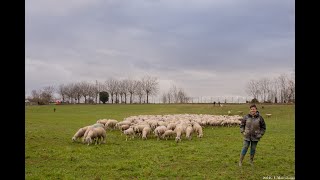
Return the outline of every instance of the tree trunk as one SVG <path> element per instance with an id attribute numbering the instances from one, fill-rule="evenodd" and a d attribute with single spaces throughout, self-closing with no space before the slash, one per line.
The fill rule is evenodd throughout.
<path id="1" fill-rule="evenodd" d="M 114 100 L 113 93 L 111 93 L 111 97 L 112 103 L 113 105 Z"/>
<path id="2" fill-rule="evenodd" d="M 130 104 L 132 104 L 132 99 L 133 93 L 130 93 Z"/>

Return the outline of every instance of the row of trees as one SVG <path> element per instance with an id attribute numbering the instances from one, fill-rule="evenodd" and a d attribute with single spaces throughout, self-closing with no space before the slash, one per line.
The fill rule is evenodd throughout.
<path id="1" fill-rule="evenodd" d="M 80 103 L 81 99 L 85 103 L 98 103 L 108 101 L 110 98 L 110 103 L 126 103 L 129 101 L 130 104 L 134 103 L 134 100 L 139 103 L 149 103 L 150 96 L 159 94 L 159 83 L 157 77 L 145 76 L 139 80 L 128 79 L 120 80 L 111 78 L 102 83 L 97 83 L 99 82 L 92 83 L 84 81 L 73 83 L 61 84 L 57 87 L 49 86 L 43 88 L 39 90 L 32 90 L 31 96 L 26 98 L 32 102 L 36 102 L 39 104 L 48 104 L 54 100 L 54 94 L 57 93 L 61 98 L 63 102 L 70 103 Z M 278 77 L 272 79 L 264 78 L 249 81 L 246 86 L 246 93 L 250 96 L 257 102 L 282 103 L 295 102 L 295 86 L 294 73 L 291 77 L 286 74 L 283 74 Z M 162 103 L 188 103 L 193 102 L 192 98 L 187 96 L 186 92 L 181 88 L 172 85 L 168 91 L 163 93 L 160 98 L 161 98 Z M 101 100 L 100 97 L 102 92 L 103 92 L 105 100 Z M 107 96 L 105 92 L 107 92 Z"/>
<path id="2" fill-rule="evenodd" d="M 47 104 L 52 101 L 52 100 L 54 97 L 55 88 L 52 86 L 47 86 L 42 89 L 38 90 L 32 90 L 31 95 L 32 96 L 26 99 L 30 100 L 32 102 L 37 102 L 39 104 Z"/>
<path id="3" fill-rule="evenodd" d="M 163 93 L 161 98 L 163 103 L 189 103 L 190 101 L 190 97 L 188 97 L 186 93 L 182 88 L 178 88 L 174 85 L 172 85 L 170 89 L 166 92 Z"/>
<path id="4" fill-rule="evenodd" d="M 128 97 L 130 103 L 133 103 L 133 99 L 135 95 L 139 99 L 139 103 L 141 103 L 145 96 L 146 103 L 149 103 L 149 97 L 158 93 L 159 89 L 159 83 L 157 77 L 148 76 L 144 76 L 141 80 L 137 80 L 129 79 L 119 80 L 112 78 L 108 79 L 103 83 L 92 83 L 84 81 L 75 83 L 61 84 L 56 88 L 52 86 L 45 87 L 39 90 L 32 90 L 31 97 L 27 98 L 32 102 L 37 102 L 41 104 L 47 104 L 52 101 L 53 101 L 55 92 L 60 95 L 63 102 L 74 103 L 80 103 L 80 99 L 84 99 L 84 103 L 100 102 L 99 93 L 104 91 L 108 92 L 110 99 L 111 103 L 127 103 Z"/>
<path id="5" fill-rule="evenodd" d="M 280 76 L 272 79 L 267 78 L 263 78 L 256 80 L 251 80 L 247 83 L 246 88 L 246 93 L 250 96 L 257 102 L 281 103 L 295 102 L 295 78 L 293 73 L 292 76 L 285 74 L 281 74 Z"/>

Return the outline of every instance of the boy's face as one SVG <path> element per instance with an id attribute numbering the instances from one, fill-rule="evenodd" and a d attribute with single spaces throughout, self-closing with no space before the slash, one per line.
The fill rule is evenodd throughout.
<path id="1" fill-rule="evenodd" d="M 250 114 L 252 115 L 256 115 L 256 113 L 257 109 L 255 107 L 251 107 L 250 110 Z"/>

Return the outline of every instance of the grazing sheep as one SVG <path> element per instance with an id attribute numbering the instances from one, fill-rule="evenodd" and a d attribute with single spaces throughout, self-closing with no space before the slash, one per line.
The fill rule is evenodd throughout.
<path id="1" fill-rule="evenodd" d="M 191 140 L 193 131 L 193 128 L 190 124 L 186 129 L 186 138 L 190 140 Z"/>
<path id="2" fill-rule="evenodd" d="M 116 124 L 119 122 L 117 120 L 109 119 L 111 120 L 107 120 L 109 121 L 105 123 L 106 128 L 114 129 Z"/>
<path id="3" fill-rule="evenodd" d="M 92 127 L 97 128 L 97 127 L 101 127 L 105 129 L 105 126 L 103 124 L 99 123 L 96 123 L 92 125 Z"/>
<path id="4" fill-rule="evenodd" d="M 128 138 L 128 136 L 131 136 L 130 140 L 131 139 L 133 139 L 135 135 L 135 133 L 132 127 L 128 128 L 128 129 L 123 131 L 123 132 L 126 136 L 126 142 Z"/>
<path id="5" fill-rule="evenodd" d="M 162 135 L 167 129 L 165 126 L 158 126 L 154 131 L 154 133 L 158 140 L 159 140 Z"/>
<path id="6" fill-rule="evenodd" d="M 202 128 L 198 123 L 194 123 L 193 126 L 193 130 L 197 133 L 199 138 L 202 138 L 203 137 L 203 133 Z"/>
<path id="7" fill-rule="evenodd" d="M 105 126 L 103 124 L 99 123 L 96 123 L 88 127 L 83 137 L 83 141 L 85 144 L 85 140 L 90 130 L 97 128 L 103 128 L 105 131 Z"/>
<path id="8" fill-rule="evenodd" d="M 132 122 L 129 120 L 123 120 L 125 121 L 121 121 L 117 123 L 116 123 L 115 127 L 118 128 L 122 125 L 126 125 L 125 124 L 130 126 L 131 124 L 132 126 Z"/>
<path id="9" fill-rule="evenodd" d="M 129 129 L 130 126 L 126 124 L 122 125 L 121 125 L 119 129 L 123 132 L 125 130 Z"/>
<path id="10" fill-rule="evenodd" d="M 92 144 L 93 139 L 94 140 L 96 145 L 98 143 L 100 144 L 102 140 L 102 143 L 106 143 L 106 132 L 104 128 L 100 127 L 98 127 L 90 129 L 85 139 L 85 143 L 88 143 L 88 145 Z"/>
<path id="11" fill-rule="evenodd" d="M 179 140 L 181 143 L 181 136 L 184 132 L 185 134 L 185 130 L 181 124 L 178 124 L 175 129 L 174 132 L 175 130 L 176 136 L 175 140 L 178 144 Z"/>
<path id="12" fill-rule="evenodd" d="M 78 139 L 79 139 L 84 136 L 85 133 L 89 126 L 84 126 L 86 127 L 81 128 L 76 132 L 72 138 L 73 143 L 74 142 Z"/>
<path id="13" fill-rule="evenodd" d="M 108 121 L 108 119 L 100 119 L 99 121 L 98 119 L 96 123 L 99 123 L 105 125 Z"/>
<path id="14" fill-rule="evenodd" d="M 151 128 L 149 126 L 145 126 L 142 131 L 142 139 L 147 139 L 147 135 L 151 133 Z"/>
<path id="15" fill-rule="evenodd" d="M 161 137 L 162 137 L 163 140 L 165 137 L 166 140 L 171 137 L 172 137 L 176 134 L 175 131 L 174 131 L 170 129 L 167 130 L 163 133 Z"/>
<path id="16" fill-rule="evenodd" d="M 176 126 L 176 124 L 174 123 L 170 123 L 167 125 L 167 129 L 170 130 L 174 130 Z"/>
<path id="17" fill-rule="evenodd" d="M 150 127 L 149 124 L 134 124 L 136 125 L 132 125 L 134 132 L 140 137 L 142 134 L 142 130 L 146 127 Z"/>

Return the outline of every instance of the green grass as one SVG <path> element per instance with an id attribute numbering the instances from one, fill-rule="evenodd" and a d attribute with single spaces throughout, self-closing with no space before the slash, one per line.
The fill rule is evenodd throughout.
<path id="1" fill-rule="evenodd" d="M 75 132 L 81 127 L 95 123 L 99 118 L 109 118 L 121 121 L 126 117 L 134 115 L 153 114 L 182 114 L 186 113 L 203 114 L 227 114 L 228 110 L 248 112 L 248 105 L 229 105 L 221 107 L 203 104 L 173 105 L 164 105 L 152 104 L 148 105 L 69 105 L 27 106 L 26 111 L 25 161 L 26 179 L 161 179 L 262 179 L 267 176 L 295 177 L 295 130 L 294 105 L 265 105 L 264 109 L 259 108 L 260 114 L 273 113 L 271 118 L 264 117 L 267 127 L 266 133 L 259 143 L 256 150 L 255 164 L 252 168 L 249 163 L 249 154 L 247 154 L 242 167 L 238 167 L 239 156 L 242 146 L 242 138 L 238 127 L 204 127 L 204 137 L 200 139 L 194 136 L 190 142 L 183 137 L 182 143 L 176 143 L 174 139 L 157 141 L 154 137 L 144 140 L 136 138 L 132 140 L 125 141 L 125 136 L 120 134 L 119 130 L 107 131 L 107 144 L 89 146 L 79 143 L 73 143 L 71 139 Z M 55 106 L 57 111 L 53 112 Z"/>

